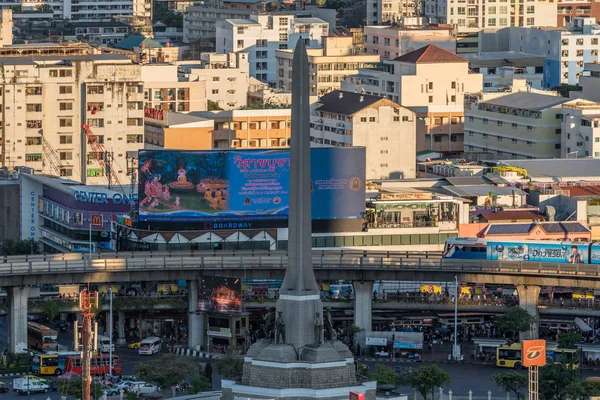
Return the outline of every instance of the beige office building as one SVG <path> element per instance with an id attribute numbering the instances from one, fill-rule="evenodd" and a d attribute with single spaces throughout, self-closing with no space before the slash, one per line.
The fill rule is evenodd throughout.
<path id="1" fill-rule="evenodd" d="M 144 96 L 145 106 L 164 111 L 177 112 L 203 111 L 207 110 L 206 87 L 205 79 L 195 76 L 179 76 L 178 71 L 178 66 L 169 64 L 146 64 L 141 66 L 141 78 L 144 84 Z"/>
<path id="2" fill-rule="evenodd" d="M 323 37 L 324 49 L 307 49 L 309 64 L 311 102 L 316 101 L 317 97 L 322 96 L 330 92 L 341 88 L 341 84 L 346 77 L 357 74 L 359 68 L 365 68 L 380 61 L 379 56 L 361 54 L 357 52 L 353 44 L 353 38 L 349 36 Z M 284 90 L 291 90 L 292 80 L 292 68 L 293 50 L 276 50 L 275 55 L 277 62 L 277 87 Z"/>
<path id="3" fill-rule="evenodd" d="M 5 57 L 0 60 L 3 65 L 2 89 L 2 138 L 1 156 L 3 167 L 27 166 L 39 173 L 55 175 L 89 184 L 106 184 L 107 180 L 102 165 L 97 160 L 111 155 L 112 172 L 123 183 L 128 183 L 126 153 L 143 148 L 144 120 L 144 97 L 141 67 L 125 56 L 117 55 L 89 55 L 85 56 L 53 56 L 30 59 Z M 82 130 L 82 124 L 88 124 L 99 146 L 92 146 Z"/>
<path id="4" fill-rule="evenodd" d="M 472 159 L 534 159 L 557 158 L 561 156 L 561 141 L 563 104 L 569 102 L 568 98 L 532 93 L 520 92 L 477 103 L 466 103 L 465 142 L 465 155 Z"/>

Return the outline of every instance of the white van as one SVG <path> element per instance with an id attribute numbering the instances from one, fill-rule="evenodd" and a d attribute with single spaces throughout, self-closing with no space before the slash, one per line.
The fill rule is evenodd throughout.
<path id="1" fill-rule="evenodd" d="M 115 349 L 115 346 L 113 342 L 112 346 L 112 350 L 111 347 L 110 338 L 106 336 L 101 335 L 97 335 L 97 350 L 103 353 L 107 353 L 111 351 L 111 349 L 114 353 Z"/>
<path id="2" fill-rule="evenodd" d="M 45 393 L 49 391 L 49 385 L 41 380 L 33 379 L 20 378 L 13 381 L 13 390 L 20 394 L 27 394 L 37 392 L 41 392 Z"/>
<path id="3" fill-rule="evenodd" d="M 156 337 L 148 337 L 142 341 L 138 350 L 138 354 L 143 355 L 143 354 L 150 355 L 154 354 L 159 353 L 161 349 L 161 345 L 160 338 Z"/>

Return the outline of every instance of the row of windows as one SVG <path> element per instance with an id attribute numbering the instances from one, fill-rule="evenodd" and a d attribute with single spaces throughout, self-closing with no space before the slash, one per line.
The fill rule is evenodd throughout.
<path id="1" fill-rule="evenodd" d="M 482 147 L 471 145 L 465 145 L 465 151 L 475 153 L 480 153 L 489 154 L 500 159 L 504 158 L 521 159 L 532 159 L 535 157 L 529 156 L 525 156 L 515 153 L 489 150 L 487 147 Z"/>
<path id="2" fill-rule="evenodd" d="M 485 124 L 489 124 L 490 120 L 487 118 L 479 118 L 472 116 L 468 116 L 468 122 L 474 123 L 477 120 L 481 119 L 482 123 Z M 520 127 L 526 127 L 527 131 L 533 131 L 534 127 L 530 125 L 523 125 L 516 123 L 512 122 L 514 123 L 510 123 L 510 124 L 513 129 L 517 129 Z M 500 127 L 507 125 L 507 127 L 509 123 L 505 123 L 504 121 L 496 120 L 496 125 Z M 554 130 L 556 134 L 560 134 L 562 129 L 558 128 Z"/>
<path id="3" fill-rule="evenodd" d="M 408 245 L 441 244 L 445 243 L 446 239 L 457 236 L 454 234 L 416 234 L 412 235 L 376 235 L 354 236 L 334 236 L 312 237 L 312 248 L 335 247 L 377 246 Z M 278 241 L 278 250 L 280 246 L 281 241 Z"/>
<path id="4" fill-rule="evenodd" d="M 470 131 L 466 131 L 467 137 L 473 137 L 476 135 L 481 135 L 482 139 L 490 139 L 490 140 L 495 138 L 497 142 L 509 141 L 513 144 L 517 144 L 520 142 L 524 143 L 530 147 L 533 145 L 533 141 L 522 140 L 500 136 Z M 561 147 L 560 143 L 555 143 L 555 149 L 560 149 Z M 558 132 L 560 135 L 560 130 Z"/>

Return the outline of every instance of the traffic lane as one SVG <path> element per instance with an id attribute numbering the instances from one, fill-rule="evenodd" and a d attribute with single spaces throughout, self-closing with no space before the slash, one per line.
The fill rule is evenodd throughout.
<path id="1" fill-rule="evenodd" d="M 493 365 L 481 364 L 437 363 L 439 367 L 450 375 L 451 379 L 450 384 L 444 387 L 444 392 L 447 393 L 448 389 L 452 389 L 453 393 L 458 396 L 468 396 L 469 390 L 472 390 L 474 396 L 486 396 L 491 389 L 493 397 L 504 396 L 503 392 L 494 382 L 492 376 L 497 373 L 507 372 L 516 370 L 505 368 L 500 368 Z M 387 361 L 381 362 L 369 361 L 365 362 L 359 361 L 362 363 L 368 365 L 373 371 L 376 364 L 382 364 L 393 367 L 402 367 L 409 370 L 421 367 L 433 365 L 433 363 L 426 363 L 395 361 Z M 583 380 L 588 377 L 600 375 L 600 371 L 586 370 L 581 371 Z M 409 394 L 413 392 L 412 388 L 408 387 L 403 387 L 396 390 L 402 393 Z M 526 370 L 520 370 L 521 373 L 526 374 Z"/>

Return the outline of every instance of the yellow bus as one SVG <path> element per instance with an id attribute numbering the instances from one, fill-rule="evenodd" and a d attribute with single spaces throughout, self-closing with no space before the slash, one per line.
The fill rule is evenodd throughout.
<path id="1" fill-rule="evenodd" d="M 58 332 L 47 327 L 43 325 L 32 322 L 28 322 L 28 343 L 30 348 L 42 350 L 58 350 L 58 345 L 57 340 Z"/>
<path id="2" fill-rule="evenodd" d="M 65 352 L 52 352 L 45 354 L 39 354 L 34 356 L 32 360 L 32 372 L 41 375 L 60 375 L 64 373 L 66 369 L 66 357 L 71 356 L 80 356 L 80 352 L 69 351 Z"/>
<path id="3" fill-rule="evenodd" d="M 521 357 L 521 350 L 522 348 L 521 343 L 515 343 L 511 345 L 503 345 L 498 347 L 496 351 L 496 366 L 500 367 L 520 369 L 522 368 Z M 546 361 L 547 365 L 557 363 L 569 368 L 578 368 L 579 366 L 578 350 L 572 349 L 562 349 L 555 347 L 548 347 L 546 350 Z"/>

